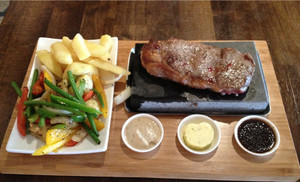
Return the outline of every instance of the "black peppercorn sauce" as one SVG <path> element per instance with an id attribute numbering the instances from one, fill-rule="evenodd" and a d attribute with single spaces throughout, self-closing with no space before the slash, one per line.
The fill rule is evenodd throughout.
<path id="1" fill-rule="evenodd" d="M 268 151 L 272 149 L 274 146 L 276 140 L 274 132 L 272 128 L 267 124 L 260 120 L 254 119 L 252 119 L 245 122 L 241 125 L 239 126 L 238 131 L 238 137 L 241 144 L 247 149 L 253 152 L 258 153 L 263 153 Z"/>

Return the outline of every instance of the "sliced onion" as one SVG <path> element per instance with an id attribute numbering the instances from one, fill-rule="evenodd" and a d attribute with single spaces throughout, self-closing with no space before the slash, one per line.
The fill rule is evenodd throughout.
<path id="1" fill-rule="evenodd" d="M 102 80 L 102 82 L 104 85 L 109 84 L 111 84 L 118 81 L 122 78 L 123 74 L 121 74 L 116 77 L 114 79 L 105 81 L 106 80 Z"/>
<path id="2" fill-rule="evenodd" d="M 118 105 L 122 103 L 128 99 L 131 95 L 131 87 L 127 86 L 125 90 L 124 90 L 118 95 L 114 98 L 114 103 L 115 101 L 116 105 Z"/>
<path id="3" fill-rule="evenodd" d="M 64 110 L 52 108 L 50 107 L 44 107 L 48 109 L 47 110 L 51 111 L 58 114 L 67 115 L 72 115 L 72 112 Z"/>
<path id="4" fill-rule="evenodd" d="M 32 99 L 32 101 L 38 101 L 43 100 L 42 97 L 40 97 Z"/>
<path id="5" fill-rule="evenodd" d="M 89 135 L 88 134 L 84 128 L 82 127 L 72 136 L 72 140 L 76 142 L 80 142 L 81 140 L 85 138 L 85 136 Z"/>
<path id="6" fill-rule="evenodd" d="M 41 97 L 39 97 L 31 100 L 37 101 L 42 100 L 47 101 L 47 100 L 50 96 L 51 93 L 50 90 L 46 90 Z"/>
<path id="7" fill-rule="evenodd" d="M 40 100 L 43 100 L 47 101 L 50 97 L 51 91 L 50 90 L 46 90 L 40 98 L 42 99 Z"/>
<path id="8" fill-rule="evenodd" d="M 52 82 L 55 86 L 56 85 L 56 81 L 55 77 L 51 71 L 44 65 L 41 65 L 41 70 L 43 71 L 47 71 L 49 74 L 52 80 Z"/>
<path id="9" fill-rule="evenodd" d="M 51 117 L 50 123 L 54 125 L 57 124 L 64 124 L 68 126 L 66 127 L 71 127 L 69 126 L 74 124 L 73 123 L 77 124 L 75 123 L 77 122 L 72 122 L 72 121 L 70 117 L 62 116 L 57 116 L 52 118 Z"/>

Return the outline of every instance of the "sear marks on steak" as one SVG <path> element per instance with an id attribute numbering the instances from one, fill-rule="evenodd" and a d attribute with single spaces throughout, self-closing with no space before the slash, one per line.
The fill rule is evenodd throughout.
<path id="1" fill-rule="evenodd" d="M 199 89 L 209 89 L 215 92 L 219 92 L 223 95 L 228 94 L 240 94 L 246 91 L 250 83 L 255 70 L 255 62 L 249 53 L 242 53 L 233 48 L 219 48 L 195 42 L 190 42 L 174 38 L 170 39 L 165 41 L 154 41 L 150 40 L 149 43 L 144 45 L 141 51 L 141 61 L 143 66 L 149 74 L 171 80 L 187 86 Z"/>

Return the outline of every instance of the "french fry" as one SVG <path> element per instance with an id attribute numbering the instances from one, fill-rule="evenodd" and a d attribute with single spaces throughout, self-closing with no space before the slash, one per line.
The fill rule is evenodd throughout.
<path id="1" fill-rule="evenodd" d="M 37 53 L 36 53 L 38 58 L 42 63 L 43 64 L 52 72 L 59 78 L 61 79 L 62 77 L 62 68 L 61 64 L 58 63 L 47 50 L 40 50 L 42 51 L 37 51 Z"/>
<path id="2" fill-rule="evenodd" d="M 111 59 L 110 53 L 108 52 L 107 52 L 104 54 L 105 55 L 99 58 L 105 61 L 110 61 Z"/>
<path id="3" fill-rule="evenodd" d="M 113 44 L 113 42 L 111 36 L 110 36 L 106 34 L 104 35 L 102 35 L 100 39 L 100 45 L 104 46 L 104 47 L 106 51 L 106 52 L 110 52 L 111 48 Z"/>
<path id="4" fill-rule="evenodd" d="M 79 75 L 90 74 L 94 74 L 98 75 L 99 74 L 98 70 L 95 66 L 81 62 L 73 62 L 72 64 L 68 65 L 64 71 L 63 76 L 64 79 L 68 77 L 67 72 L 70 71 L 71 71 L 73 75 Z"/>
<path id="5" fill-rule="evenodd" d="M 64 36 L 62 39 L 62 44 L 63 44 L 68 48 L 71 53 L 73 61 L 79 61 L 79 59 L 72 47 L 72 42 L 68 37 Z"/>
<path id="6" fill-rule="evenodd" d="M 70 37 L 64 36 L 63 35 L 62 42 L 67 48 L 71 50 L 72 49 L 73 51 L 71 43 L 73 42 L 68 38 Z"/>
<path id="7" fill-rule="evenodd" d="M 82 36 L 78 33 L 78 35 L 77 33 L 71 43 L 72 47 L 79 59 L 79 60 L 83 60 L 86 59 L 91 56 L 91 55 L 88 49 Z"/>
<path id="8" fill-rule="evenodd" d="M 64 64 L 71 64 L 73 61 L 71 53 L 67 47 L 61 42 L 56 42 L 51 45 L 51 52 L 52 54 L 56 59 L 59 63 Z"/>
<path id="9" fill-rule="evenodd" d="M 119 66 L 117 66 L 111 63 L 106 61 L 102 61 L 101 59 L 93 58 L 92 58 L 87 61 L 88 63 L 89 64 L 94 66 L 100 69 L 105 70 L 111 72 L 115 74 L 122 75 L 126 75 L 124 76 L 130 75 L 130 72 L 127 70 Z"/>
<path id="10" fill-rule="evenodd" d="M 107 52 L 106 48 L 104 46 L 97 44 L 95 44 L 87 41 L 85 42 L 88 49 L 91 54 L 92 57 L 97 57 L 105 61 L 110 61 L 110 56 L 109 52 Z"/>

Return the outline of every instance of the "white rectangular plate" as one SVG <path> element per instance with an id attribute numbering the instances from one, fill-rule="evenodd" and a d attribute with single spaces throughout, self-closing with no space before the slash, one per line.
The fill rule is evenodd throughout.
<path id="1" fill-rule="evenodd" d="M 57 153 L 49 153 L 50 155 L 69 154 L 81 154 L 102 152 L 106 151 L 108 146 L 110 126 L 111 122 L 114 88 L 114 83 L 109 85 L 105 85 L 105 91 L 107 98 L 108 109 L 108 113 L 106 119 L 102 121 L 105 123 L 105 128 L 100 131 L 100 136 L 99 138 L 101 142 L 100 145 L 95 144 L 95 142 L 88 136 L 80 143 L 73 147 L 64 147 L 59 149 Z M 17 121 L 16 119 L 13 128 L 7 144 L 6 149 L 8 152 L 15 153 L 21 153 L 32 154 L 36 150 L 46 144 L 40 140 L 29 134 L 24 137 L 19 134 L 17 127 Z M 36 51 L 45 49 L 50 51 L 50 45 L 55 42 L 62 40 L 60 39 L 45 38 L 41 37 L 38 41 Z M 112 37 L 113 45 L 110 53 L 111 55 L 111 62 L 116 65 L 117 63 L 118 39 L 117 37 Z M 33 74 L 35 68 L 40 68 L 40 62 L 34 54 L 34 60 L 29 79 L 27 86 L 30 87 Z M 102 79 L 107 80 L 113 79 L 114 75 L 108 72 L 100 70 L 100 75 Z M 89 40 L 96 43 L 99 42 L 99 39 L 95 40 Z"/>

